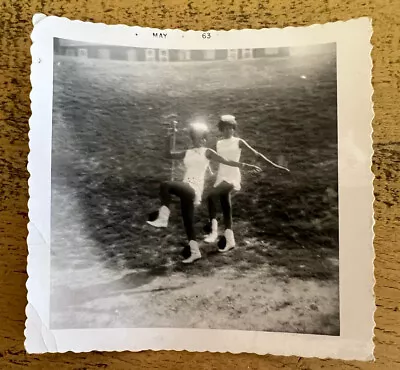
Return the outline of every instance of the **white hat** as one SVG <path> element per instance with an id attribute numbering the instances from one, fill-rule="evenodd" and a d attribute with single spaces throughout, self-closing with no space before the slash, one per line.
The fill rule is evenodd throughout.
<path id="1" fill-rule="evenodd" d="M 224 115 L 220 116 L 220 122 L 224 122 L 234 125 L 238 124 L 237 123 L 235 117 L 236 116 L 230 115 Z"/>

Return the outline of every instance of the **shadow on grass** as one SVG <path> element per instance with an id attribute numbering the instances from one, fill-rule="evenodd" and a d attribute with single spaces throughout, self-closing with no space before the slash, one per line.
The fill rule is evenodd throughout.
<path id="1" fill-rule="evenodd" d="M 328 280 L 337 278 L 337 270 L 330 261 L 337 253 L 329 226 L 334 220 L 321 221 L 321 233 L 316 232 L 316 228 L 309 222 L 310 216 L 303 210 L 308 208 L 316 219 L 320 219 L 326 206 L 323 201 L 331 201 L 323 191 L 316 192 L 314 187 L 300 186 L 289 192 L 285 190 L 270 190 L 266 187 L 264 196 L 271 200 L 268 208 L 259 209 L 249 206 L 246 196 L 238 194 L 233 199 L 236 215 L 235 230 L 238 248 L 226 254 L 218 253 L 216 245 L 202 244 L 203 259 L 190 266 L 182 264 L 181 252 L 186 243 L 179 206 L 176 200 L 172 205 L 170 225 L 167 229 L 157 229 L 145 224 L 149 213 L 159 206 L 158 199 L 154 196 L 158 193 L 159 183 L 158 178 L 140 177 L 134 174 L 109 176 L 110 172 L 92 173 L 88 170 L 67 174 L 68 184 L 78 196 L 85 221 L 85 228 L 90 238 L 96 242 L 97 247 L 96 254 L 114 268 L 141 269 L 144 274 L 152 277 L 163 276 L 176 272 L 192 275 L 208 276 L 228 266 L 235 269 L 237 278 L 257 269 L 268 269 L 283 280 L 292 278 Z M 203 204 L 196 212 L 196 229 L 202 238 L 201 230 L 207 217 L 206 208 Z M 303 206 L 301 200 L 308 196 L 308 207 Z"/>

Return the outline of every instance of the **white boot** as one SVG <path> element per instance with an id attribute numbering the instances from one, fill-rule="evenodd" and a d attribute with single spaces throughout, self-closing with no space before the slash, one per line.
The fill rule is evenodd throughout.
<path id="1" fill-rule="evenodd" d="M 230 229 L 226 229 L 225 232 L 226 244 L 224 248 L 223 249 L 219 249 L 219 252 L 224 253 L 222 252 L 226 252 L 234 248 L 235 246 L 235 241 L 233 231 Z"/>
<path id="2" fill-rule="evenodd" d="M 153 221 L 147 221 L 147 223 L 155 227 L 160 228 L 166 228 L 168 225 L 168 223 L 170 212 L 169 208 L 165 206 L 162 206 L 159 211 L 159 214 L 157 219 Z"/>
<path id="3" fill-rule="evenodd" d="M 218 237 L 218 223 L 216 219 L 212 219 L 211 224 L 211 233 L 205 236 L 204 241 L 207 243 L 215 243 Z"/>
<path id="4" fill-rule="evenodd" d="M 195 240 L 191 240 L 189 243 L 190 249 L 191 254 L 190 257 L 182 261 L 183 263 L 188 264 L 189 264 L 201 258 L 201 255 L 200 250 L 198 244 Z"/>

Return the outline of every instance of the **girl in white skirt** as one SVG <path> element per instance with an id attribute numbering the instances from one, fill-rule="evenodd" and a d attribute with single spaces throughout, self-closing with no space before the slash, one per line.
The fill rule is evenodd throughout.
<path id="1" fill-rule="evenodd" d="M 241 189 L 241 173 L 239 168 L 226 166 L 224 163 L 220 163 L 214 186 L 207 199 L 208 204 L 209 218 L 211 225 L 211 232 L 205 236 L 205 243 L 212 243 L 216 241 L 218 237 L 218 223 L 216 218 L 217 214 L 216 205 L 217 201 L 220 201 L 223 215 L 225 230 L 224 234 L 226 242 L 223 246 L 219 248 L 219 252 L 225 252 L 235 247 L 235 240 L 232 228 L 232 217 L 231 194 L 233 190 L 238 191 Z M 239 161 L 241 156 L 242 149 L 248 150 L 257 157 L 276 167 L 289 172 L 287 168 L 277 165 L 251 147 L 245 140 L 234 136 L 237 125 L 235 117 L 231 115 L 224 115 L 220 117 L 218 125 L 219 130 L 223 135 L 223 139 L 217 142 L 216 148 L 219 155 L 231 161 Z"/>
<path id="2" fill-rule="evenodd" d="M 183 263 L 191 263 L 200 258 L 201 255 L 194 227 L 194 208 L 201 203 L 205 178 L 205 174 L 209 166 L 209 161 L 214 161 L 230 168 L 243 168 L 247 167 L 257 171 L 262 171 L 259 167 L 224 158 L 211 149 L 204 147 L 208 133 L 208 127 L 202 123 L 192 124 L 189 128 L 189 133 L 193 144 L 193 148 L 183 151 L 171 152 L 172 141 L 172 137 L 168 135 L 166 156 L 170 159 L 183 160 L 185 167 L 185 172 L 183 181 L 171 181 L 163 182 L 160 187 L 160 193 L 161 207 L 159 210 L 157 219 L 153 221 L 147 221 L 148 224 L 158 228 L 163 228 L 167 227 L 170 213 L 171 194 L 180 198 L 182 218 L 189 243 L 191 256 L 184 260 Z"/>

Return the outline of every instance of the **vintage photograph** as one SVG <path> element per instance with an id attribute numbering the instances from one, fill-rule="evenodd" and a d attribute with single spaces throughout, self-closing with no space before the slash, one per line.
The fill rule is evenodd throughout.
<path id="1" fill-rule="evenodd" d="M 225 49 L 171 49 L 128 47 L 54 38 L 51 174 L 51 265 L 50 329 L 121 328 L 190 328 L 278 332 L 340 336 L 338 167 L 337 61 L 336 42 L 321 43 L 304 46 Z"/>
<path id="2" fill-rule="evenodd" d="M 36 14 L 33 19 L 31 81 L 32 116 L 29 122 L 29 210 L 25 347 L 28 353 L 162 350 L 270 354 L 274 355 L 367 360 L 373 359 L 374 299 L 373 199 L 372 148 L 371 20 L 367 18 L 304 27 L 219 31 L 184 31 L 72 21 L 66 18 Z"/>

